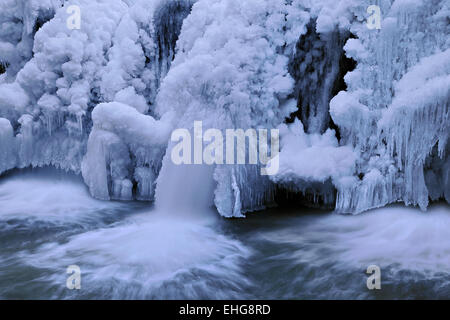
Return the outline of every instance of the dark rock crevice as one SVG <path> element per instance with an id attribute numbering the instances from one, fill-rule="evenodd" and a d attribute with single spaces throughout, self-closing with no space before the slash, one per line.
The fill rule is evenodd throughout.
<path id="1" fill-rule="evenodd" d="M 326 34 L 316 33 L 316 20 L 311 20 L 307 27 L 307 33 L 302 35 L 297 43 L 295 52 L 292 56 L 289 65 L 289 72 L 294 79 L 296 84 L 292 98 L 297 99 L 297 110 L 286 119 L 286 123 L 292 123 L 297 119 L 301 121 L 307 134 L 322 134 L 329 129 L 333 129 L 339 141 L 341 137 L 339 129 L 330 116 L 329 103 L 340 91 L 347 90 L 347 86 L 344 79 L 345 75 L 356 68 L 356 62 L 345 55 L 344 46 L 348 39 L 355 37 L 352 33 L 336 30 Z M 298 190 L 293 186 L 284 185 L 276 187 L 275 202 L 281 207 L 304 207 L 331 210 L 335 209 L 337 191 L 330 179 L 324 183 L 308 182 L 301 182 L 302 189 Z"/>
<path id="2" fill-rule="evenodd" d="M 2 74 L 6 72 L 7 65 L 2 63 L 0 63 L 0 74 Z"/>
<path id="3" fill-rule="evenodd" d="M 450 203 L 450 160 L 449 156 L 450 152 L 450 144 L 447 144 L 443 154 L 439 155 L 438 148 L 438 144 L 436 144 L 430 154 L 426 159 L 424 166 L 424 175 L 426 186 L 428 190 L 429 196 L 430 201 L 436 201 L 445 200 Z"/>
<path id="4" fill-rule="evenodd" d="M 335 207 L 337 192 L 330 179 L 322 183 L 316 182 L 310 184 L 302 190 L 299 190 L 295 184 L 291 186 L 278 186 L 276 187 L 274 200 L 278 207 L 285 208 L 311 208 L 325 210 L 333 210 Z"/>
<path id="5" fill-rule="evenodd" d="M 324 133 L 328 128 L 335 129 L 338 140 L 340 137 L 339 129 L 334 123 L 330 116 L 329 109 L 329 103 L 333 97 L 343 90 L 347 89 L 344 79 L 347 72 L 354 70 L 356 66 L 356 62 L 352 58 L 347 58 L 343 49 L 346 42 L 349 38 L 355 38 L 350 32 L 335 31 L 325 34 L 320 34 L 316 32 L 316 24 L 315 20 L 311 20 L 307 27 L 307 33 L 302 35 L 297 43 L 295 52 L 291 59 L 289 66 L 289 72 L 296 82 L 293 98 L 297 100 L 298 110 L 290 115 L 286 122 L 291 123 L 297 119 L 302 121 L 306 133 Z"/>
<path id="6" fill-rule="evenodd" d="M 156 37 L 155 41 L 158 47 L 157 57 L 159 68 L 163 77 L 166 74 L 170 68 L 171 62 L 174 60 L 176 52 L 176 44 L 180 35 L 183 22 L 188 15 L 190 14 L 192 6 L 194 2 L 193 0 L 185 1 L 187 0 L 172 0 L 166 2 L 157 9 L 154 16 L 155 37 Z"/>

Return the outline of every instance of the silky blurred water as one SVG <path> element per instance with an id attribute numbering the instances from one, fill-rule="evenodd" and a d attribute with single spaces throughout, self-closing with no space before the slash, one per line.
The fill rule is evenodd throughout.
<path id="1" fill-rule="evenodd" d="M 446 205 L 435 205 L 426 214 L 416 209 L 397 206 L 376 210 L 357 216 L 345 216 L 303 209 L 291 210 L 274 209 L 249 215 L 247 219 L 226 220 L 221 218 L 212 210 L 195 216 L 183 214 L 183 209 L 175 207 L 178 212 L 167 213 L 155 210 L 150 203 L 130 202 L 126 203 L 97 201 L 91 198 L 79 177 L 42 170 L 5 176 L 0 181 L 0 298 L 5 299 L 417 299 L 450 299 L 450 208 Z M 365 272 L 369 265 L 378 265 L 381 269 L 381 290 L 367 290 L 366 281 L 369 276 Z M 69 290 L 66 286 L 68 265 L 78 265 L 81 270 L 81 290 Z"/>

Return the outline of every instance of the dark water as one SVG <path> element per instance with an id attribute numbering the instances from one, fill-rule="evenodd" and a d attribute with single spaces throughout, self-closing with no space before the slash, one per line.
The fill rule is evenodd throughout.
<path id="1" fill-rule="evenodd" d="M 245 220 L 223 220 L 212 211 L 196 218 L 183 219 L 183 214 L 167 216 L 157 212 L 147 203 L 129 203 L 103 202 L 91 199 L 78 178 L 65 175 L 31 174 L 6 177 L 0 181 L 0 298 L 7 299 L 413 299 L 450 299 L 450 211 L 448 206 L 436 205 L 427 214 L 411 208 L 393 207 L 377 210 L 358 216 L 340 216 L 332 213 L 272 210 L 251 215 Z M 69 265 L 78 265 L 81 270 L 81 290 L 69 290 L 66 286 L 67 275 L 66 270 Z M 381 267 L 381 290 L 368 290 L 366 269 L 370 264 Z"/>

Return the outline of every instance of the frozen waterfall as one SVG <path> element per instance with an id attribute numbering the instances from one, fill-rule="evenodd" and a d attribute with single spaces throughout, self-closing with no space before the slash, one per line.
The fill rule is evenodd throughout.
<path id="1" fill-rule="evenodd" d="M 81 174 L 92 196 L 104 200 L 155 200 L 157 209 L 172 211 L 214 207 L 224 217 L 244 217 L 245 213 L 273 205 L 285 194 L 301 199 L 304 205 L 333 207 L 337 212 L 354 214 L 397 202 L 426 209 L 431 201 L 450 201 L 449 116 L 450 86 L 450 4 L 448 0 L 375 0 L 381 11 L 380 30 L 367 27 L 369 0 L 247 0 L 77 0 L 81 15 L 80 30 L 67 28 L 66 0 L 5 0 L 0 3 L 0 174 L 15 168 L 51 166 Z M 172 130 L 189 127 L 196 120 L 202 120 L 206 127 L 221 130 L 243 128 L 279 129 L 280 135 L 280 168 L 275 176 L 261 176 L 257 165 L 176 166 L 170 159 Z"/>

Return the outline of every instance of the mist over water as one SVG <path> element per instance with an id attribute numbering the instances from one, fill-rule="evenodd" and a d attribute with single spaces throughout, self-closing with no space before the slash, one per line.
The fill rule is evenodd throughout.
<path id="1" fill-rule="evenodd" d="M 19 173 L 12 174 L 0 180 L 0 217 L 3 219 L 30 219 L 55 223 L 57 221 L 61 223 L 79 221 L 85 219 L 92 219 L 97 216 L 114 211 L 123 210 L 126 205 L 116 202 L 105 202 L 96 200 L 91 197 L 82 182 L 81 177 L 50 169 L 34 169 Z"/>
<path id="2" fill-rule="evenodd" d="M 351 299 L 356 298 L 408 299 L 417 298 L 450 298 L 450 244 L 448 240 L 448 228 L 450 221 L 450 213 L 447 205 L 434 205 L 426 214 L 417 209 L 394 206 L 380 209 L 356 216 L 344 216 L 336 214 L 318 213 L 295 216 L 298 212 L 280 216 L 273 213 L 265 221 L 259 217 L 254 219 L 259 228 L 252 227 L 254 245 L 260 248 L 258 264 L 264 265 L 264 276 L 278 278 L 285 287 L 268 286 L 268 291 L 276 296 L 290 299 L 297 298 Z M 381 267 L 382 290 L 368 291 L 366 285 L 366 280 L 370 276 L 364 273 L 371 264 Z M 275 220 L 274 225 L 267 227 L 263 225 Z M 281 280 L 283 277 L 292 281 Z"/>
<path id="3" fill-rule="evenodd" d="M 79 177 L 47 171 L 11 175 L 3 178 L 0 183 L 0 298 L 121 299 L 253 299 L 380 298 L 450 298 L 450 243 L 448 233 L 450 222 L 449 206 L 436 204 L 426 214 L 416 209 L 397 206 L 376 210 L 357 216 L 345 216 L 302 209 L 287 211 L 276 209 L 249 215 L 247 219 L 225 220 L 220 218 L 208 204 L 211 194 L 203 193 L 197 202 L 189 204 L 188 196 L 197 183 L 193 176 L 212 174 L 200 166 L 196 172 L 186 173 L 181 180 L 186 183 L 161 185 L 157 194 L 166 194 L 165 190 L 174 190 L 171 201 L 156 204 L 131 202 L 125 203 L 96 201 L 90 197 Z M 373 263 L 381 268 L 382 290 L 370 292 L 366 286 L 366 268 Z M 81 268 L 81 290 L 66 289 L 66 267 L 74 264 Z"/>

